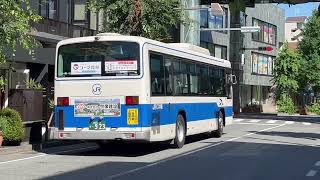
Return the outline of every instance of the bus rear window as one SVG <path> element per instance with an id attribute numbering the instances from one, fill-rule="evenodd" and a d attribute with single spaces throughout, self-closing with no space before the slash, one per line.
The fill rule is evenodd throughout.
<path id="1" fill-rule="evenodd" d="M 79 43 L 64 45 L 60 46 L 58 52 L 57 67 L 57 71 L 58 77 L 81 77 L 104 76 L 135 76 L 140 75 L 140 65 L 139 48 L 139 44 L 134 42 L 112 41 L 106 42 L 95 42 Z"/>

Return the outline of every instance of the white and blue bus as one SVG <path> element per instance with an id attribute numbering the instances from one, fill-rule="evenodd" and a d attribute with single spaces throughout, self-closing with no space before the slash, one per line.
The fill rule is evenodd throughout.
<path id="1" fill-rule="evenodd" d="M 229 61 L 211 56 L 200 47 L 175 44 L 167 44 L 141 37 L 101 34 L 96 36 L 66 39 L 58 43 L 56 52 L 55 75 L 55 93 L 54 126 L 49 129 L 50 139 L 67 140 L 92 140 L 100 142 L 119 140 L 157 142 L 173 140 L 175 147 L 180 148 L 184 145 L 186 136 L 200 133 L 209 132 L 213 135 L 218 137 L 222 135 L 224 126 L 232 123 L 231 75 L 229 74 L 231 65 Z"/>

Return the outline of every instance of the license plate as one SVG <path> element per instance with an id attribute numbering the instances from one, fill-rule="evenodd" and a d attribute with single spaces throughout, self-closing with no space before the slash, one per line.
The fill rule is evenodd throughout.
<path id="1" fill-rule="evenodd" d="M 106 125 L 105 121 L 94 121 L 90 122 L 89 126 L 89 130 L 105 130 L 106 129 Z"/>
<path id="2" fill-rule="evenodd" d="M 127 124 L 130 125 L 138 125 L 138 109 L 127 109 Z"/>

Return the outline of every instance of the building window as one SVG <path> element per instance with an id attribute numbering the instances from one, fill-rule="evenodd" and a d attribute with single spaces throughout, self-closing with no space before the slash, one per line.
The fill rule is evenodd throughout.
<path id="1" fill-rule="evenodd" d="M 77 21 L 86 21 L 87 19 L 86 3 L 86 0 L 74 0 L 74 20 Z"/>
<path id="2" fill-rule="evenodd" d="M 48 5 L 49 11 L 49 19 L 57 19 L 57 1 L 55 0 L 50 0 L 48 1 L 49 3 L 49 7 Z"/>
<path id="3" fill-rule="evenodd" d="M 244 13 L 246 12 L 240 11 L 240 22 L 241 26 L 246 26 L 246 22 L 247 14 Z"/>
<path id="4" fill-rule="evenodd" d="M 255 53 L 253 51 L 252 55 L 251 60 L 252 58 L 252 73 L 255 74 L 264 75 L 268 75 L 272 76 L 273 74 L 273 62 L 275 58 L 276 57 L 261 54 Z"/>
<path id="5" fill-rule="evenodd" d="M 225 46 L 217 45 L 212 43 L 201 41 L 200 44 L 200 46 L 209 50 L 211 56 L 212 56 L 223 59 L 227 60 L 227 47 Z"/>
<path id="6" fill-rule="evenodd" d="M 58 8 L 57 0 L 40 0 L 39 3 L 39 15 L 43 16 L 42 17 L 51 19 L 56 20 L 58 19 L 57 6 Z"/>
<path id="7" fill-rule="evenodd" d="M 202 9 L 200 12 L 200 28 L 224 28 L 228 27 L 228 10 L 227 8 L 223 8 L 224 12 L 224 15 L 222 16 L 216 16 L 211 13 L 211 11 L 209 11 L 206 9 Z M 226 33 L 228 31 L 219 31 L 217 32 L 222 32 Z"/>
<path id="8" fill-rule="evenodd" d="M 277 29 L 278 28 L 274 25 L 261 21 L 257 19 L 253 19 L 253 26 L 259 26 L 260 28 L 260 32 L 258 32 L 252 33 L 252 40 L 262 42 L 273 45 L 276 45 Z"/>
<path id="9" fill-rule="evenodd" d="M 201 10 L 200 13 L 200 28 L 208 28 L 208 10 Z"/>

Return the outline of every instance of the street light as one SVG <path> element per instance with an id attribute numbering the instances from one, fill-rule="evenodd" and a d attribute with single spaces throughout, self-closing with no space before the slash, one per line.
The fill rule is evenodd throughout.
<path id="1" fill-rule="evenodd" d="M 201 28 L 200 31 L 241 31 L 243 33 L 247 33 L 260 32 L 260 27 L 258 26 L 242 26 L 244 27 L 236 28 Z"/>

